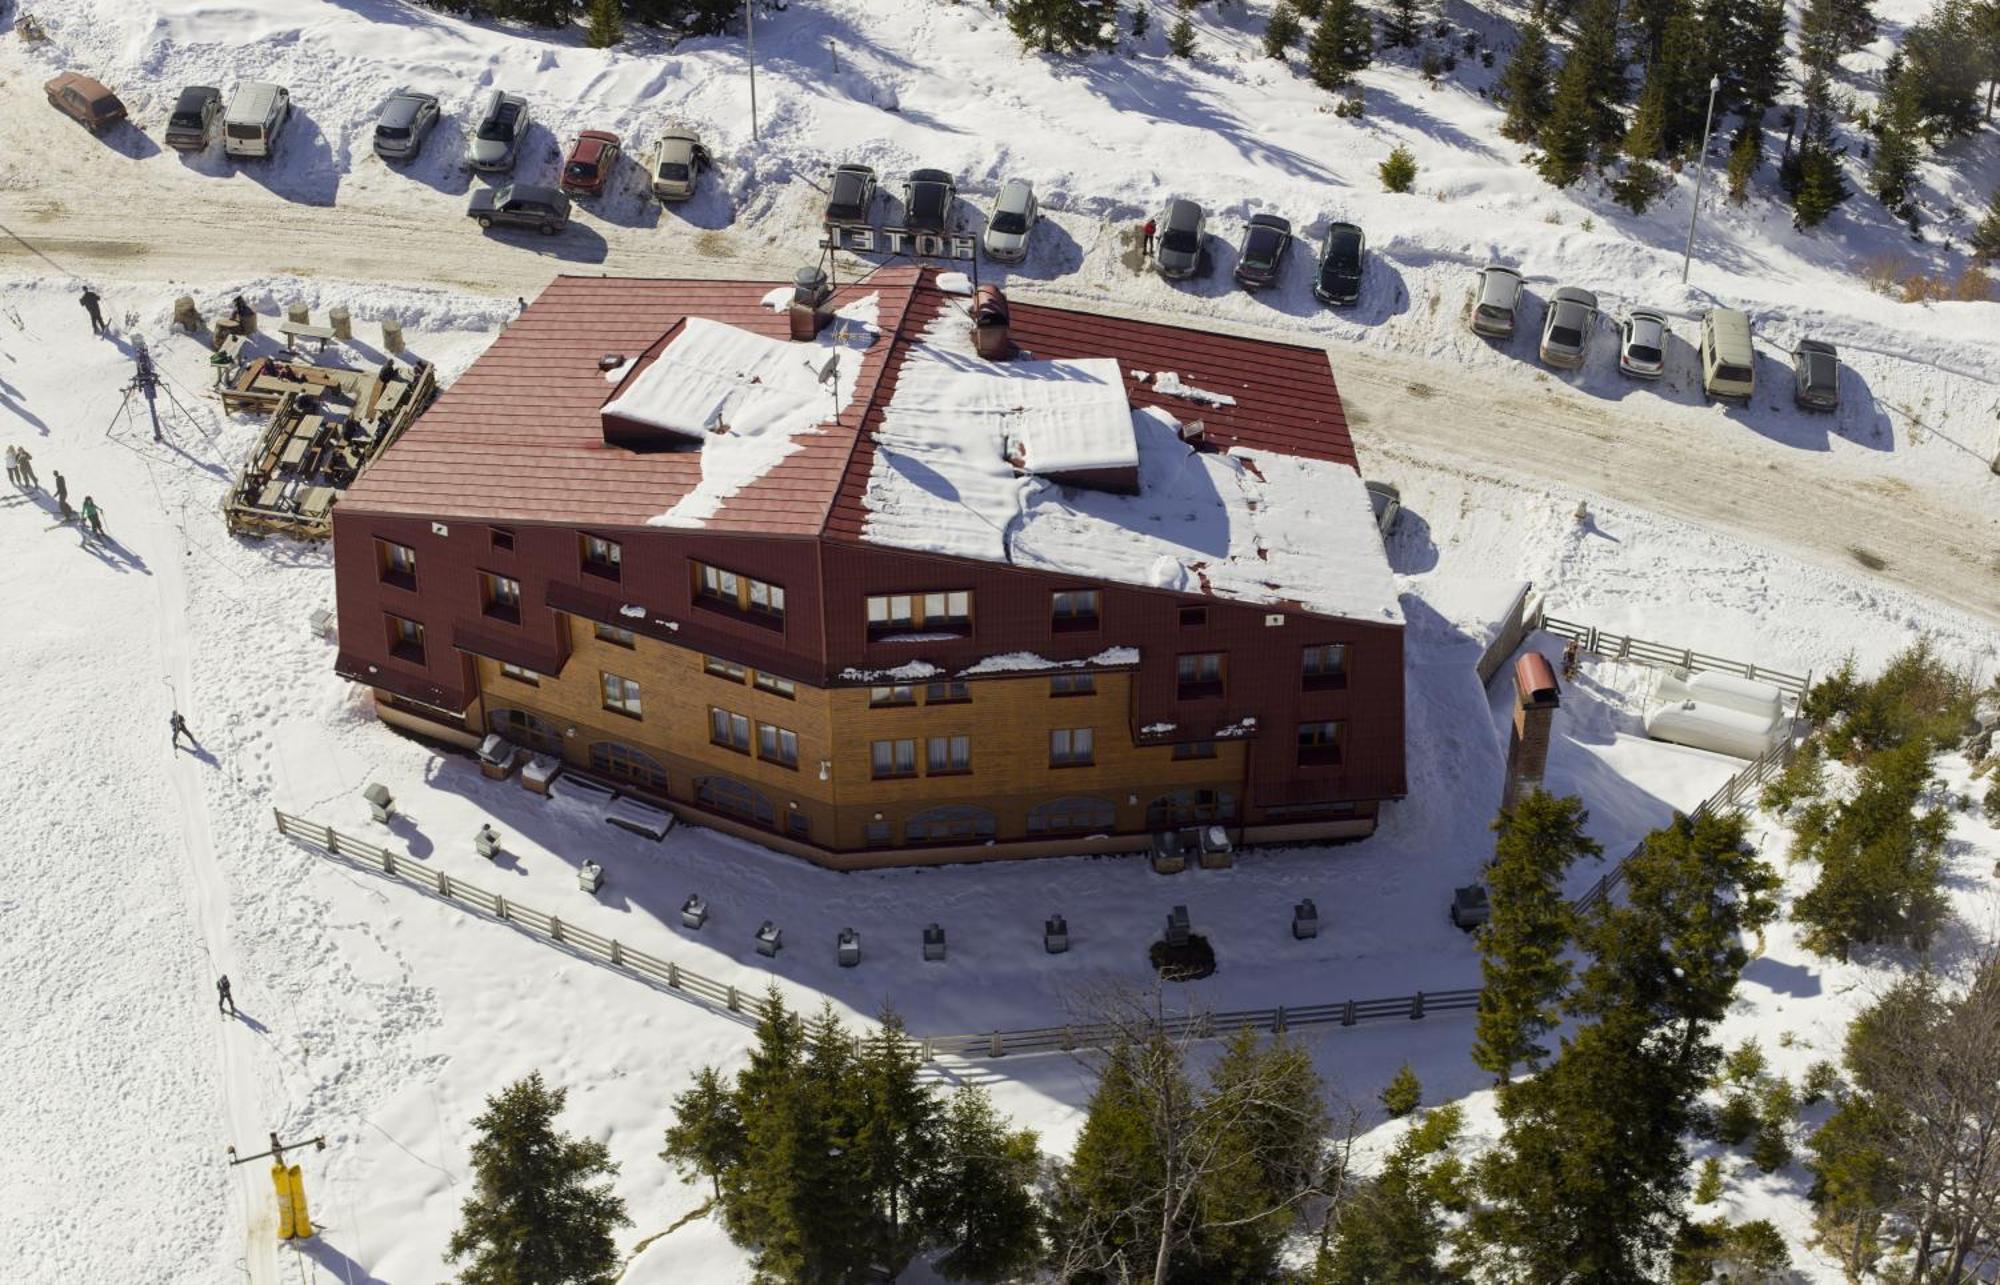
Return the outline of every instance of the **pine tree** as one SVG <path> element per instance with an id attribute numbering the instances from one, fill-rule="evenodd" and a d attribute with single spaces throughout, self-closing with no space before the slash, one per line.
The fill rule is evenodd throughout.
<path id="1" fill-rule="evenodd" d="M 1413 153 L 1404 145 L 1398 144 L 1384 161 L 1378 165 L 1378 173 L 1385 191 L 1395 193 L 1408 193 L 1413 190 L 1419 172 L 1418 165 Z"/>
<path id="2" fill-rule="evenodd" d="M 1612 86 L 1622 78 L 1623 70 L 1616 47 L 1617 0 L 1593 0 L 1581 20 L 1578 36 L 1557 78 L 1550 109 L 1537 137 L 1545 152 L 1537 168 L 1544 180 L 1557 187 L 1567 187 L 1579 179 L 1599 146 L 1615 137 L 1620 124 L 1615 107 L 1616 96 Z"/>
<path id="3" fill-rule="evenodd" d="M 1870 189 L 1892 211 L 1899 211 L 1910 198 L 1916 174 L 1919 142 L 1917 132 L 1921 110 L 1920 95 L 1899 54 L 1892 57 L 1884 74 L 1884 90 L 1879 106 L 1876 141 L 1871 160 L 1868 180 Z"/>
<path id="4" fill-rule="evenodd" d="M 1461 1127 L 1462 1114 L 1456 1104 L 1433 1111 L 1420 1127 L 1410 1130 L 1390 1153 L 1379 1174 L 1362 1185 L 1340 1212 L 1337 1238 L 1316 1264 L 1312 1285 L 1438 1285 L 1463 1279 L 1459 1272 L 1439 1263 L 1445 1244 L 1444 1203 L 1456 1184 L 1457 1162 L 1448 1155 Z"/>
<path id="5" fill-rule="evenodd" d="M 1643 215 L 1663 189 L 1664 181 L 1657 167 L 1650 161 L 1634 160 L 1628 162 L 1621 173 L 1611 184 L 1613 199 L 1636 215 Z"/>
<path id="6" fill-rule="evenodd" d="M 1263 47 L 1268 57 L 1281 61 L 1285 60 L 1288 52 L 1298 41 L 1303 32 L 1303 27 L 1296 13 L 1286 0 L 1280 0 L 1272 11 L 1263 36 Z"/>
<path id="7" fill-rule="evenodd" d="M 1168 32 L 1167 45 L 1171 55 L 1188 60 L 1194 56 L 1196 49 L 1196 38 L 1194 29 L 1187 16 L 1181 16 Z"/>
<path id="8" fill-rule="evenodd" d="M 1970 247 L 1975 255 L 1984 263 L 2000 262 L 2000 187 L 1996 187 L 1984 216 L 1972 234 Z M 1996 778 L 1996 786 L 2000 788 L 2000 778 Z"/>
<path id="9" fill-rule="evenodd" d="M 758 1265 L 769 1274 L 806 1280 L 835 1281 L 861 1278 L 886 1236 L 876 1194 L 868 1185 L 868 1162 L 859 1142 L 863 1094 L 855 1041 L 827 1004 L 805 1024 L 806 1052 L 800 1068 L 793 1126 L 799 1144 L 790 1159 L 790 1173 L 797 1186 L 790 1192 L 796 1237 L 774 1261 L 768 1245 Z"/>
<path id="10" fill-rule="evenodd" d="M 1390 48 L 1414 48 L 1421 37 L 1426 21 L 1422 0 L 1389 0 L 1389 6 L 1382 19 L 1384 46 Z"/>
<path id="11" fill-rule="evenodd" d="M 1335 90 L 1351 82 L 1355 73 L 1367 66 L 1372 56 L 1372 30 L 1367 12 L 1354 0 L 1324 0 L 1307 52 L 1307 71 L 1314 83 L 1324 90 Z"/>
<path id="12" fill-rule="evenodd" d="M 1480 935 L 1482 986 L 1472 1059 L 1505 1083 L 1516 1064 L 1533 1062 L 1548 1052 L 1538 1041 L 1556 1025 L 1558 1002 L 1572 975 L 1566 953 L 1573 931 L 1573 917 L 1562 891 L 1564 876 L 1579 857 L 1601 858 L 1602 847 L 1584 833 L 1589 815 L 1576 797 L 1558 798 L 1536 789 L 1500 815 L 1493 826 L 1498 835 L 1494 861 L 1489 871 L 1491 918 Z"/>
<path id="13" fill-rule="evenodd" d="M 1552 76 L 1549 63 L 1549 42 L 1542 24 L 1531 21 L 1521 31 L 1519 40 L 1497 82 L 1497 94 L 1506 109 L 1500 132 L 1516 142 L 1529 142 L 1537 136 L 1548 114 L 1552 91 Z"/>
<path id="14" fill-rule="evenodd" d="M 567 1137 L 553 1126 L 566 1101 L 566 1089 L 550 1089 L 536 1071 L 488 1099 L 485 1111 L 472 1122 L 478 1136 L 470 1151 L 475 1193 L 462 1203 L 462 1223 L 449 1240 L 448 1259 L 471 1259 L 458 1278 L 467 1285 L 610 1285 L 620 1265 L 612 1233 L 632 1221 L 607 1180 L 619 1171 L 603 1142 Z"/>
<path id="15" fill-rule="evenodd" d="M 1148 34 L 1150 29 L 1149 8 L 1144 4 L 1138 4 L 1133 8 L 1130 24 L 1132 38 L 1136 41 L 1143 40 Z"/>
<path id="16" fill-rule="evenodd" d="M 1982 66 L 1980 33 L 1970 0 L 1939 0 L 1930 13 L 1907 30 L 1901 48 L 1912 82 L 1921 130 L 1928 142 L 1972 134 L 1981 120 L 1980 89 L 1990 72 Z"/>
<path id="17" fill-rule="evenodd" d="M 1804 928 L 1800 940 L 1812 951 L 1846 959 L 1853 945 L 1893 939 L 1923 942 L 1945 916 L 1945 901 L 1939 887 L 1944 849 L 1952 822 L 1941 805 L 1922 806 L 1934 778 L 1931 741 L 1920 738 L 1874 753 L 1862 767 L 1856 793 L 1827 819 L 1803 817 L 1794 835 L 1793 859 L 1818 863 L 1818 880 L 1793 906 L 1793 916 Z"/>
<path id="18" fill-rule="evenodd" d="M 1719 1199 L 1724 1192 L 1724 1186 L 1720 1158 L 1711 1155 L 1703 1161 L 1692 1199 L 1696 1204 L 1710 1204 Z"/>
<path id="19" fill-rule="evenodd" d="M 722 1173 L 722 1220 L 732 1239 L 739 1244 L 781 1248 L 795 1244 L 799 1237 L 794 1208 L 811 1194 L 800 1187 L 792 1168 L 797 1155 L 807 1144 L 800 1131 L 800 1082 L 805 1040 L 804 1024 L 773 987 L 768 989 L 748 1065 L 738 1073 L 733 1096 L 738 1116 L 744 1124 L 741 1162 Z"/>
<path id="20" fill-rule="evenodd" d="M 930 1223 L 938 1244 L 948 1247 L 936 1266 L 949 1279 L 986 1282 L 1010 1279 L 1026 1271 L 1041 1253 L 1040 1215 L 1031 1192 L 1041 1164 L 1034 1133 L 1009 1131 L 982 1087 L 963 1083 L 951 1098 L 942 1116 L 939 1159 L 932 1186 Z"/>
<path id="21" fill-rule="evenodd" d="M 1138 1054 L 1122 1047 L 1109 1053 L 1086 1109 L 1085 1120 L 1069 1162 L 1061 1171 L 1053 1213 L 1060 1237 L 1073 1257 L 1095 1263 L 1150 1264 L 1157 1255 L 1166 1175 L 1153 1125 L 1156 1115 L 1148 1104 L 1158 1096 L 1141 1083 Z M 1192 1098 L 1192 1086 L 1179 1090 L 1188 1098 Z"/>
<path id="22" fill-rule="evenodd" d="M 1774 104 L 1787 81 L 1785 40 L 1789 23 L 1785 0 L 1750 0 L 1731 29 L 1718 59 L 1712 47 L 1709 65 L 1723 81 L 1722 105 L 1733 103 L 1760 112 Z"/>
<path id="23" fill-rule="evenodd" d="M 1274 1279 L 1286 1237 L 1296 1223 L 1298 1199 L 1314 1188 L 1321 1166 L 1322 1141 L 1328 1122 L 1322 1102 L 1324 1090 L 1307 1051 L 1280 1038 L 1265 1044 L 1246 1026 L 1231 1037 L 1211 1071 L 1201 1102 L 1202 1119 L 1197 1145 L 1209 1148 L 1211 1158 L 1200 1178 L 1188 1260 L 1203 1281 L 1221 1285 Z"/>
<path id="24" fill-rule="evenodd" d="M 1421 1103 L 1421 1084 L 1409 1063 L 1405 1062 L 1381 1093 L 1380 1099 L 1384 1108 L 1392 1118 L 1400 1118 L 1414 1111 Z"/>
<path id="25" fill-rule="evenodd" d="M 586 35 L 586 44 L 593 48 L 608 48 L 621 43 L 624 38 L 622 0 L 591 0 Z"/>
<path id="26" fill-rule="evenodd" d="M 1805 229 L 1819 225 L 1850 193 L 1840 169 L 1840 152 L 1832 141 L 1830 80 L 1824 70 L 1812 69 L 1801 92 L 1805 102 L 1805 122 L 1799 145 L 1781 168 L 1781 179 L 1792 198 L 1795 226 Z"/>
<path id="27" fill-rule="evenodd" d="M 1748 199 L 1749 185 L 1761 163 L 1762 116 L 1760 111 L 1740 126 L 1734 139 L 1728 160 L 1727 175 L 1729 198 L 1733 203 L 1741 204 Z"/>
<path id="28" fill-rule="evenodd" d="M 1046 54 L 1077 54 L 1100 46 L 1102 20 L 1090 0 L 1010 0 L 1007 9 L 1007 20 L 1011 31 L 1025 48 L 1037 49 Z"/>
<path id="29" fill-rule="evenodd" d="M 881 1014 L 879 1029 L 862 1041 L 858 1070 L 860 1105 L 854 1146 L 866 1189 L 873 1193 L 880 1238 L 874 1250 L 875 1261 L 899 1272 L 923 1245 L 926 1231 L 921 1205 L 927 1177 L 937 1166 L 940 1123 L 938 1105 L 931 1089 L 921 1080 L 922 1062 L 909 1042 L 900 1018 L 892 1010 Z"/>
<path id="30" fill-rule="evenodd" d="M 675 1123 L 667 1129 L 660 1158 L 674 1164 L 685 1181 L 704 1176 L 710 1179 L 715 1200 L 721 1200 L 721 1176 L 742 1160 L 745 1127 L 730 1093 L 712 1066 L 699 1071 L 695 1086 L 674 1098 Z"/>

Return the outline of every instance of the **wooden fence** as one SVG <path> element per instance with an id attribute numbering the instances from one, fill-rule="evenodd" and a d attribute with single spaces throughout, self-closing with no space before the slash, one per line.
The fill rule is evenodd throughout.
<path id="1" fill-rule="evenodd" d="M 1755 664 L 1640 639 L 1599 629 L 1579 622 L 1543 615 L 1539 627 L 1558 636 L 1577 641 L 1581 650 L 1604 659 L 1682 668 L 1692 673 L 1707 670 L 1723 672 L 1770 684 L 1795 699 L 1803 695 L 1810 685 L 1810 675 L 1796 675 Z"/>
<path id="2" fill-rule="evenodd" d="M 280 835 L 457 903 L 592 958 L 612 968 L 730 1012 L 761 1019 L 766 1007 L 762 995 L 714 980 L 469 883 L 431 869 L 415 859 L 344 834 L 332 828 L 273 809 Z M 1384 999 L 1347 999 L 1323 1003 L 1191 1015 L 1165 1020 L 1161 1029 L 1172 1038 L 1219 1039 L 1245 1027 L 1277 1034 L 1314 1026 L 1350 1026 L 1387 1019 L 1421 1020 L 1432 1014 L 1470 1011 L 1477 1006 L 1479 991 L 1475 988 L 1427 992 Z M 928 1062 L 942 1055 L 974 1059 L 1104 1047 L 1119 1036 L 1122 1029 L 1101 1024 L 911 1037 L 912 1047 Z"/>

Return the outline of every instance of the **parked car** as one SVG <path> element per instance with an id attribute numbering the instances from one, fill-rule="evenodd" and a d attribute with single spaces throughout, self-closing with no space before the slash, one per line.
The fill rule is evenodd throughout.
<path id="1" fill-rule="evenodd" d="M 1546 312 L 1540 349 L 1541 359 L 1548 365 L 1562 369 L 1578 369 L 1585 363 L 1590 336 L 1598 314 L 1597 299 L 1593 292 L 1573 287 L 1562 287 L 1556 291 Z"/>
<path id="2" fill-rule="evenodd" d="M 126 119 L 126 108 L 113 92 L 97 80 L 77 72 L 63 72 L 46 83 L 45 92 L 51 104 L 95 134 Z"/>
<path id="3" fill-rule="evenodd" d="M 622 151 L 622 143 L 617 135 L 605 131 L 587 130 L 580 133 L 570 148 L 561 176 L 560 185 L 563 191 L 573 196 L 597 196 L 603 193 L 616 170 Z"/>
<path id="4" fill-rule="evenodd" d="M 1029 237 L 1039 218 L 1038 204 L 1030 183 L 1023 179 L 1013 179 L 1004 183 L 996 195 L 984 238 L 985 250 L 989 258 L 1014 263 L 1022 261 L 1026 256 Z"/>
<path id="5" fill-rule="evenodd" d="M 1449 912 L 1450 923 L 1464 931 L 1470 932 L 1490 921 L 1491 914 L 1490 903 L 1486 889 L 1480 883 L 1455 888 Z"/>
<path id="6" fill-rule="evenodd" d="M 665 131 L 647 152 L 646 168 L 653 195 L 663 203 L 688 199 L 695 194 L 701 173 L 712 165 L 710 155 L 693 131 L 682 128 L 672 128 Z"/>
<path id="7" fill-rule="evenodd" d="M 1703 389 L 1706 397 L 1748 403 L 1755 393 L 1755 358 L 1749 319 L 1742 311 L 1717 307 L 1705 314 L 1702 322 L 1701 349 Z"/>
<path id="8" fill-rule="evenodd" d="M 489 94 L 472 128 L 468 143 L 467 161 L 474 169 L 490 172 L 510 171 L 516 162 L 522 141 L 530 125 L 530 111 L 526 98 L 496 90 Z"/>
<path id="9" fill-rule="evenodd" d="M 555 187 L 515 183 L 495 189 L 482 188 L 472 192 L 467 212 L 483 229 L 498 226 L 533 227 L 546 235 L 555 235 L 566 227 L 571 208 L 569 198 Z"/>
<path id="10" fill-rule="evenodd" d="M 1364 483 L 1379 532 L 1386 539 L 1392 535 L 1400 517 L 1401 508 L 1399 488 L 1390 483 L 1370 480 Z"/>
<path id="11" fill-rule="evenodd" d="M 1633 309 L 1620 326 L 1619 367 L 1622 373 L 1635 378 L 1656 379 L 1663 376 L 1668 329 L 1666 318 L 1662 313 L 1648 309 Z"/>
<path id="12" fill-rule="evenodd" d="M 1199 270 L 1205 241 L 1205 215 L 1199 204 L 1184 198 L 1171 199 L 1158 218 L 1158 242 L 1155 252 L 1155 264 L 1162 275 L 1174 279 L 1184 279 L 1193 276 Z"/>
<path id="13" fill-rule="evenodd" d="M 1835 346 L 1823 341 L 1802 338 L 1795 346 L 1792 353 L 1795 376 L 1794 403 L 1803 409 L 1830 412 L 1839 410 L 1838 384 L 1840 367 Z"/>
<path id="14" fill-rule="evenodd" d="M 241 82 L 232 94 L 224 118 L 224 143 L 227 154 L 251 158 L 269 158 L 274 152 L 278 138 L 289 118 L 291 108 L 288 90 L 283 86 L 268 82 Z"/>
<path id="15" fill-rule="evenodd" d="M 1361 229 L 1352 223 L 1336 222 L 1329 227 L 1322 245 L 1314 287 L 1315 296 L 1322 302 L 1336 306 L 1351 305 L 1358 300 L 1363 278 L 1365 254 L 1365 237 Z"/>
<path id="16" fill-rule="evenodd" d="M 392 96 L 382 109 L 373 136 L 373 149 L 378 156 L 388 161 L 412 159 L 420 152 L 424 139 L 437 123 L 440 115 L 439 99 L 427 93 L 406 91 Z"/>
<path id="17" fill-rule="evenodd" d="M 911 172 L 902 187 L 905 207 L 904 226 L 914 232 L 941 233 L 946 230 L 955 198 L 955 179 L 945 171 L 934 169 L 920 169 Z"/>
<path id="18" fill-rule="evenodd" d="M 829 223 L 867 223 L 876 194 L 878 176 L 870 166 L 857 164 L 846 164 L 838 167 L 831 176 L 824 220 Z"/>
<path id="19" fill-rule="evenodd" d="M 1509 339 L 1516 330 L 1517 313 L 1523 289 L 1523 280 L 1519 271 L 1495 263 L 1482 270 L 1470 325 L 1475 333 L 1492 338 Z"/>
<path id="20" fill-rule="evenodd" d="M 1289 220 L 1270 214 L 1252 215 L 1246 227 L 1234 273 L 1235 279 L 1247 289 L 1261 288 L 1280 278 L 1287 253 L 1292 241 L 1292 228 Z"/>
<path id="21" fill-rule="evenodd" d="M 167 146 L 184 151 L 198 151 L 205 150 L 223 113 L 223 96 L 218 88 L 207 86 L 190 86 L 182 90 L 169 117 L 163 139 Z"/>

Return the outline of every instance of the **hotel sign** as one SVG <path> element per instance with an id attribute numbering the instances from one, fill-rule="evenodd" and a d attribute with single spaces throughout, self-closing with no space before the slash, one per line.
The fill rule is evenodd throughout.
<path id="1" fill-rule="evenodd" d="M 824 236 L 818 247 L 865 254 L 881 253 L 931 259 L 971 261 L 976 257 L 976 237 L 971 235 L 918 232 L 903 228 L 875 228 L 869 225 L 828 223 L 824 227 Z"/>

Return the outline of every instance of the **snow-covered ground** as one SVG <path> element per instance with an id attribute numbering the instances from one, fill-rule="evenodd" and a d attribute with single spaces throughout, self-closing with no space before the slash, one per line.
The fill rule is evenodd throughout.
<path id="1" fill-rule="evenodd" d="M 656 1159 L 667 1101 L 698 1065 L 740 1057 L 744 1025 L 277 838 L 269 809 L 304 813 L 712 976 L 867 1015 L 891 1001 L 918 1031 L 961 1032 L 1055 1021 L 1087 986 L 1136 979 L 1167 907 L 1185 901 L 1222 963 L 1195 995 L 1224 1009 L 1469 985 L 1477 964 L 1442 909 L 1487 853 L 1504 743 L 1504 693 L 1482 693 L 1469 666 L 1506 586 L 1532 579 L 1558 615 L 1794 671 L 1879 662 L 1922 632 L 1986 677 L 1997 670 L 1994 304 L 1899 305 L 1863 289 L 1856 268 L 1888 252 L 1952 273 L 1959 257 L 1908 237 L 1863 195 L 1818 234 L 1793 233 L 1765 175 L 1748 207 L 1706 198 L 1691 288 L 1677 282 L 1691 178 L 1640 219 L 1587 190 L 1556 194 L 1515 162 L 1471 60 L 1435 89 L 1398 64 L 1364 73 L 1369 114 L 1358 124 L 1255 46 L 1264 4 L 1204 16 L 1194 63 L 1161 58 L 1164 7 L 1141 48 L 1076 62 L 1022 59 L 989 7 L 908 0 L 802 0 L 758 28 L 760 139 L 751 141 L 739 44 L 722 40 L 605 54 L 544 33 L 473 26 L 392 0 L 37 0 L 49 44 L 0 43 L 0 433 L 103 507 L 113 544 L 84 545 L 40 497 L 0 493 L 8 774 L 0 788 L 0 849 L 16 858 L 0 914 L 11 1039 L 0 1043 L 12 1163 L 0 1169 L 0 1279 L 433 1281 L 467 1181 L 468 1124 L 489 1091 L 536 1066 L 572 1091 L 566 1126 L 609 1141 L 641 1242 L 701 1202 Z M 1005 177 L 1031 177 L 1052 215 L 1010 285 L 1058 299 L 1315 337 L 1332 346 L 1369 472 L 1396 480 L 1408 512 L 1389 552 L 1409 627 L 1410 796 L 1365 844 L 1249 855 L 1232 871 L 1161 877 L 1116 859 L 837 876 L 692 827 L 653 845 L 433 754 L 377 725 L 305 622 L 333 593 L 324 550 L 227 538 L 216 505 L 256 428 L 205 399 L 205 352 L 166 331 L 172 296 L 350 306 L 360 326 L 393 314 L 448 382 L 553 271 L 778 274 L 811 253 L 823 169 L 841 159 L 958 172 L 971 226 Z M 1560 378 L 1463 331 L 1465 279 L 1489 255 L 1522 263 L 1537 299 L 1559 283 L 1689 316 L 1714 300 L 1750 308 L 1764 342 L 1758 405 L 1744 414 L 1700 406 L 1684 324 L 1662 387 L 1622 382 L 1604 332 L 1585 371 Z M 691 205 L 661 212 L 632 175 L 552 243 L 482 236 L 464 219 L 459 122 L 480 89 L 527 91 L 540 121 L 527 170 L 551 174 L 559 138 L 592 126 L 641 142 L 670 119 L 697 124 L 723 168 Z M 1643 670 L 1591 665 L 1566 694 L 1550 784 L 1582 794 L 1609 854 L 1711 791 L 1735 765 L 1638 734 Z M 1844 1021 L 1900 963 L 1817 961 L 1776 927 L 1724 1035 L 1761 1038 L 1782 1071 L 1835 1053 Z M 1407 1057 L 1435 1101 L 1467 1095 L 1476 1132 L 1492 1122 L 1463 1021 L 1448 1018 L 1307 1036 L 1330 1081 L 1364 1103 Z M 1278 210 L 1311 235 L 1339 216 L 1368 227 L 1376 254 L 1357 310 L 1317 309 L 1297 260 L 1283 286 L 1253 297 L 1226 286 L 1242 219 Z M 290 83 L 300 114 L 271 164 L 167 153 L 153 141 L 181 84 Z M 1055 1152 L 1072 1140 L 1088 1079 L 1062 1057 L 940 1066 L 982 1081 Z M 275 1250 L 263 1167 L 227 1168 L 222 1148 L 260 1149 L 269 1130 L 330 1142 L 305 1162 L 323 1235 L 298 1250 Z M 1133 226 L 1172 193 L 1204 201 L 1217 239 L 1210 277 L 1178 288 L 1138 270 Z M 1786 405 L 1782 348 L 1801 332 L 1835 339 L 1851 366 L 1840 417 L 1810 420 Z M 412 168 L 388 169 L 366 149 L 373 111 L 400 86 L 439 92 L 450 116 Z M 705 1220 L 652 1243 L 626 1281 L 743 1280 L 744 1258 Z M 46 108 L 38 85 L 64 66 L 105 78 L 144 125 L 94 141 Z M 1813 1281 L 1838 1278 L 1805 1244 L 1802 1172 L 1732 1178 L 1730 1213 L 1779 1219 Z M 1988 882 L 2000 835 L 1960 813 L 1950 886 L 1968 932 L 1992 935 Z M 120 409 L 132 333 L 153 341 L 178 401 L 164 445 Z M 2000 175 L 1990 129 L 1924 171 L 1927 208 L 1975 207 Z M 1803 531 L 1818 506 L 1835 524 L 1806 559 L 1720 529 L 1772 531 L 1761 506 Z M 1840 552 L 1860 546 L 1987 620 L 1887 587 Z M 1381 194 L 1373 166 L 1399 141 L 1419 156 L 1419 195 Z M 386 832 L 368 822 L 357 790 L 377 779 L 395 791 L 405 818 Z M 121 333 L 92 340 L 73 294 L 97 280 Z M 1296 944 L 1284 928 L 1300 895 L 1319 903 L 1323 936 Z M 716 909 L 705 933 L 681 932 L 671 911 L 698 889 Z M 918 963 L 917 930 L 936 919 L 952 934 L 947 964 Z M 1060 909 L 1077 942 L 1065 957 L 1040 952 L 1040 919 Z M 228 971 L 246 1020 L 209 1019 L 214 974 Z M 482 819 L 506 834 L 508 859 L 489 866 L 470 847 Z M 786 928 L 778 961 L 755 957 L 749 931 L 767 916 Z M 837 970 L 831 940 L 847 924 L 863 933 L 864 965 Z M 167 753 L 170 709 L 186 712 L 204 753 Z M 1506 42 L 1496 11 L 1451 4 L 1445 16 Z M 610 878 L 595 904 L 573 882 L 586 857 Z M 1922 0 L 1883 0 L 1892 24 L 1915 18 Z M 1862 89 L 1884 49 L 1850 60 Z"/>

